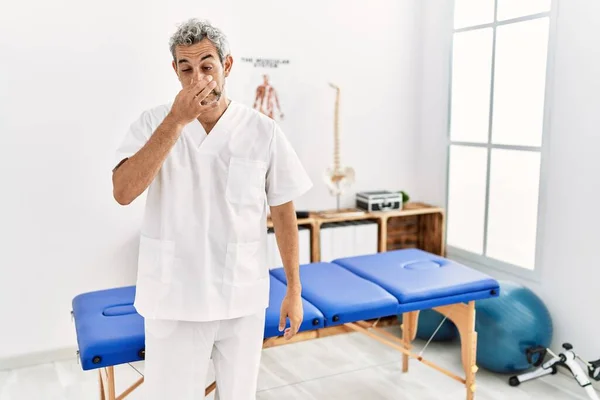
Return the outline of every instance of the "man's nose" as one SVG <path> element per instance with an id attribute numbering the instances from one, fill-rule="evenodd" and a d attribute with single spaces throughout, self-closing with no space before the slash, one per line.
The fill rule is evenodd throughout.
<path id="1" fill-rule="evenodd" d="M 206 78 L 206 74 L 205 74 L 200 71 L 196 71 L 194 75 L 195 81 L 197 82 Z"/>

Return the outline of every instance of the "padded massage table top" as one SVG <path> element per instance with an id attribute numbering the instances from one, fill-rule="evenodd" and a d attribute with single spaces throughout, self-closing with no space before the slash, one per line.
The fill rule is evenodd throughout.
<path id="1" fill-rule="evenodd" d="M 404 312 L 499 296 L 499 285 L 497 281 L 482 273 L 426 252 L 410 249 L 339 259 L 329 263 L 316 263 L 301 265 L 300 272 L 304 310 L 304 318 L 299 331 L 310 330 L 352 322 L 396 315 Z M 130 286 L 81 294 L 75 297 L 72 304 L 82 368 L 86 370 L 143 360 L 144 330 L 143 319 L 134 308 L 135 287 Z M 276 337 L 282 334 L 278 330 L 280 306 L 286 290 L 284 268 L 277 268 L 270 271 L 271 282 L 269 307 L 266 311 L 264 338 Z"/>
<path id="2" fill-rule="evenodd" d="M 84 370 L 142 360 L 145 346 L 144 318 L 137 313 L 133 305 L 135 297 L 135 285 L 80 294 L 72 300 L 73 314 L 76 321 L 76 330 L 80 357 Z M 280 306 L 287 289 L 285 284 L 271 276 L 270 283 L 270 305 L 266 311 L 265 332 L 265 338 L 275 337 L 282 334 L 279 330 Z M 304 319 L 300 327 L 300 331 L 323 328 L 325 324 L 325 317 L 316 307 L 307 301 L 303 300 Z"/>
<path id="3" fill-rule="evenodd" d="M 484 299 L 497 294 L 500 286 L 496 280 L 483 273 L 450 260 L 418 249 L 406 249 L 361 256 L 350 257 L 333 260 L 333 263 L 341 266 L 359 276 L 380 286 L 393 295 L 399 303 L 399 312 L 406 312 L 461 302 Z"/>
<path id="4" fill-rule="evenodd" d="M 277 279 L 272 275 L 270 275 L 270 295 L 269 306 L 266 311 L 265 329 L 264 338 L 276 337 L 282 334 L 279 330 L 280 310 L 282 301 L 286 293 L 287 289 L 286 285 Z M 325 318 L 322 312 L 316 307 L 303 298 L 303 307 L 304 317 L 300 327 L 300 331 L 319 329 L 325 327 Z M 289 322 L 286 321 L 286 327 L 289 327 Z"/>
<path id="5" fill-rule="evenodd" d="M 142 360 L 145 346 L 144 320 L 132 305 L 135 297 L 135 286 L 128 286 L 91 292 L 78 295 L 72 300 L 72 307 L 75 324 L 80 359 L 84 370 Z"/>
<path id="6" fill-rule="evenodd" d="M 302 284 L 302 297 L 317 307 L 325 316 L 327 326 L 337 325 L 349 322 L 353 322 L 397 314 L 398 301 L 389 293 L 381 287 L 360 277 L 341 266 L 331 263 L 314 263 L 300 266 L 300 277 Z M 283 268 L 272 269 L 270 274 L 286 284 L 285 272 Z"/>

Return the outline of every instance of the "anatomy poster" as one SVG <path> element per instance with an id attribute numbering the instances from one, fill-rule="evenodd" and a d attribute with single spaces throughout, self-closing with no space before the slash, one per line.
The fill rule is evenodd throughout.
<path id="1" fill-rule="evenodd" d="M 262 113 L 277 121 L 281 121 L 285 118 L 286 110 L 286 100 L 289 95 L 289 90 L 290 78 L 286 79 L 287 68 L 289 64 L 289 60 L 283 59 L 274 59 L 255 57 L 243 57 L 238 64 L 236 74 L 236 97 L 244 103 Z"/>

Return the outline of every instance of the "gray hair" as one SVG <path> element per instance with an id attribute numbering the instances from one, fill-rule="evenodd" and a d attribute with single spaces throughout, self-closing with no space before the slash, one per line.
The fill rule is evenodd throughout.
<path id="1" fill-rule="evenodd" d="M 206 38 L 212 41 L 218 52 L 221 63 L 223 63 L 226 57 L 230 54 L 229 43 L 224 33 L 219 29 L 211 25 L 209 21 L 192 18 L 185 22 L 179 25 L 177 30 L 170 39 L 169 44 L 173 59 L 176 60 L 175 50 L 178 45 L 190 46 L 199 42 Z"/>

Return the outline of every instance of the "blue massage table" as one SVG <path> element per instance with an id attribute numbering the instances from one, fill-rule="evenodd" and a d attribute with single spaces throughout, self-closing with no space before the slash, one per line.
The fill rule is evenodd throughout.
<path id="1" fill-rule="evenodd" d="M 325 335 L 349 332 L 361 332 L 403 353 L 403 372 L 407 372 L 409 358 L 413 358 L 441 372 L 465 385 L 467 399 L 474 399 L 476 366 L 475 301 L 499 296 L 499 283 L 487 275 L 442 257 L 417 249 L 405 249 L 301 265 L 300 274 L 303 287 L 304 318 L 297 336 L 290 341 L 283 339 L 278 329 L 280 305 L 286 290 L 286 279 L 283 267 L 271 270 L 270 304 L 266 312 L 264 348 L 320 337 Z M 99 370 L 99 382 L 102 399 L 115 400 L 123 399 L 143 382 L 143 377 L 117 397 L 115 391 L 114 366 L 144 360 L 144 320 L 133 307 L 135 287 L 129 286 L 80 294 L 72 300 L 72 314 L 75 324 L 79 357 L 83 370 Z M 419 310 L 434 309 L 454 322 L 460 334 L 462 358 L 465 376 L 460 377 L 411 352 L 411 343 L 415 339 Z M 381 318 L 398 316 L 402 314 L 402 338 L 398 337 L 376 326 Z M 214 383 L 205 390 L 207 395 L 216 388 Z"/>

